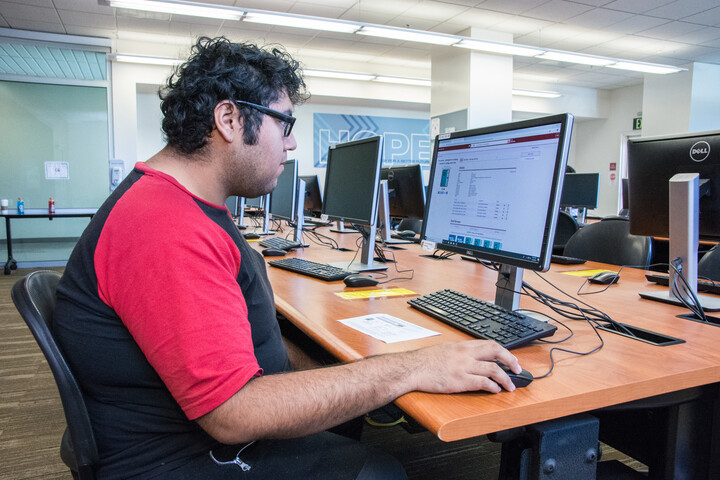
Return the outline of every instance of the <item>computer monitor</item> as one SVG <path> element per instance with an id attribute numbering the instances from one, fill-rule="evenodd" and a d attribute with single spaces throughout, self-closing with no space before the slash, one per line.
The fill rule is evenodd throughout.
<path id="1" fill-rule="evenodd" d="M 349 264 L 345 262 L 337 262 L 337 264 L 352 270 L 385 269 L 385 265 L 377 265 L 373 263 L 381 163 L 382 163 L 382 136 L 374 136 L 362 139 L 330 146 L 328 153 L 322 210 L 322 214 L 330 220 L 334 220 L 362 225 L 369 231 L 364 241 L 360 262 Z"/>
<path id="2" fill-rule="evenodd" d="M 294 160 L 290 160 L 285 163 L 283 171 L 278 178 L 276 188 L 271 192 L 270 201 L 270 213 L 274 219 L 276 218 L 286 220 L 292 222 L 295 220 L 296 205 L 295 201 L 297 197 L 296 187 L 297 185 L 297 162 Z"/>
<path id="3" fill-rule="evenodd" d="M 599 178 L 599 173 L 565 173 L 560 205 L 562 207 L 593 209 L 597 208 L 598 202 Z"/>
<path id="4" fill-rule="evenodd" d="M 422 218 L 424 214 L 425 204 L 425 189 L 423 184 L 422 171 L 420 164 L 412 165 L 383 167 L 381 171 L 381 180 L 386 180 L 388 184 L 388 196 L 389 216 L 396 218 Z"/>
<path id="5" fill-rule="evenodd" d="M 629 183 L 628 178 L 621 178 L 621 208 L 618 213 L 618 216 L 629 217 Z"/>
<path id="6" fill-rule="evenodd" d="M 632 210 L 630 217 L 630 233 L 637 235 L 669 237 L 669 260 L 681 258 L 683 275 L 695 294 L 697 282 L 697 251 L 699 238 L 715 241 L 720 240 L 720 131 L 710 131 L 651 137 L 630 138 L 628 142 L 628 159 L 629 199 Z M 671 287 L 665 297 L 654 299 L 676 303 L 682 303 Z M 704 297 L 700 301 L 705 309 L 716 309 L 716 298 Z M 671 267 L 670 272 L 670 287 L 676 284 L 675 273 Z"/>
<path id="7" fill-rule="evenodd" d="M 317 175 L 300 176 L 300 178 L 305 181 L 304 211 L 305 215 L 319 217 L 322 211 L 322 199 L 318 177 Z"/>
<path id="8" fill-rule="evenodd" d="M 422 238 L 424 247 L 446 250 L 501 264 L 495 303 L 513 310 L 518 307 L 523 268 L 544 272 L 549 268 L 556 224 L 573 122 L 572 114 L 562 114 L 482 128 L 438 135 L 435 142 Z"/>

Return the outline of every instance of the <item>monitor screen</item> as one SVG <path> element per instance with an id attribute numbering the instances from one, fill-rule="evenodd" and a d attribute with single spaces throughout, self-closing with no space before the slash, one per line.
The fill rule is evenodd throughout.
<path id="1" fill-rule="evenodd" d="M 709 240 L 720 240 L 720 131 L 712 131 L 653 137 L 630 138 L 628 142 L 628 162 L 629 200 L 632 207 L 630 218 L 630 233 L 638 235 L 669 237 L 669 179 L 678 173 L 699 173 L 700 181 L 709 180 L 709 195 L 701 195 L 699 201 L 699 237 Z"/>
<path id="2" fill-rule="evenodd" d="M 629 183 L 628 178 L 622 178 L 621 183 L 622 181 L 621 188 L 621 193 L 622 211 L 627 212 L 629 211 Z"/>
<path id="3" fill-rule="evenodd" d="M 389 214 L 391 217 L 414 218 L 423 218 L 425 205 L 425 189 L 423 183 L 421 166 L 418 164 L 413 165 L 385 167 L 381 171 L 381 180 L 387 180 L 388 184 Z"/>
<path id="4" fill-rule="evenodd" d="M 270 197 L 270 213 L 274 218 L 278 218 L 290 221 L 294 221 L 295 217 L 295 205 L 297 182 L 297 162 L 294 160 L 290 160 L 285 163 L 284 168 L 278 179 L 277 184 Z"/>
<path id="5" fill-rule="evenodd" d="M 300 179 L 305 180 L 305 197 L 303 210 L 305 211 L 305 214 L 314 215 L 319 215 L 322 210 L 322 200 L 318 177 L 317 175 L 310 175 L 306 176 L 300 176 Z"/>
<path id="6" fill-rule="evenodd" d="M 249 198 L 245 198 L 245 208 L 254 208 L 258 209 L 263 208 L 263 196 L 259 196 L 261 197 Z"/>
<path id="7" fill-rule="evenodd" d="M 595 209 L 598 205 L 599 173 L 566 173 L 565 175 L 561 198 L 560 206 L 565 207 Z"/>
<path id="8" fill-rule="evenodd" d="M 330 146 L 328 153 L 322 213 L 332 220 L 368 225 L 374 225 L 376 221 L 381 162 L 382 162 L 382 136 L 375 136 L 368 138 Z"/>
<path id="9" fill-rule="evenodd" d="M 572 128 L 573 117 L 569 113 L 465 131 L 439 135 L 435 142 L 422 238 L 431 246 L 513 266 L 541 271 L 549 269 L 557 214 Z"/>

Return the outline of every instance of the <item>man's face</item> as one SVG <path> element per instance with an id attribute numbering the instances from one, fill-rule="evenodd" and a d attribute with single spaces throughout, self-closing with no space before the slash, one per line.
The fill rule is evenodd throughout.
<path id="1" fill-rule="evenodd" d="M 230 162 L 227 179 L 231 194 L 253 198 L 270 193 L 275 187 L 279 176 L 283 170 L 283 164 L 287 159 L 287 152 L 295 149 L 297 145 L 292 132 L 288 137 L 284 136 L 285 124 L 279 120 L 267 114 L 262 114 L 262 121 L 257 134 L 257 143 L 253 145 L 245 145 L 240 137 L 236 146 L 236 155 L 234 161 Z M 291 116 L 293 106 L 284 91 L 277 101 L 267 106 L 270 108 Z"/>

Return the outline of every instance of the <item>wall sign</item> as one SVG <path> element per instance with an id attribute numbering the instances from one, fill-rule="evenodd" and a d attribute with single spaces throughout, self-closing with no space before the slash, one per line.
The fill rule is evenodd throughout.
<path id="1" fill-rule="evenodd" d="M 404 118 L 356 115 L 314 113 L 313 118 L 314 140 L 314 151 L 313 160 L 314 166 L 322 168 L 326 166 L 328 149 L 331 145 L 365 138 L 376 135 L 384 135 L 384 148 L 383 165 L 391 165 L 410 164 L 419 163 L 426 168 L 430 166 L 431 154 L 430 129 L 430 120 Z"/>

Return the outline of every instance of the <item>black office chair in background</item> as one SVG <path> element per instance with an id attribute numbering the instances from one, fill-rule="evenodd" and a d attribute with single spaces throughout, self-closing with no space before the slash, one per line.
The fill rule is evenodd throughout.
<path id="1" fill-rule="evenodd" d="M 720 281 L 720 248 L 716 245 L 702 256 L 698 263 L 698 278 L 704 278 L 716 281 Z"/>
<path id="2" fill-rule="evenodd" d="M 61 275 L 54 271 L 40 270 L 29 274 L 14 285 L 11 291 L 11 296 L 16 307 L 31 331 L 47 360 L 56 382 L 61 399 L 67 424 L 67 428 L 61 442 L 60 454 L 63 461 L 69 467 L 74 478 L 82 480 L 95 479 L 95 468 L 100 461 L 89 417 L 80 388 L 54 338 L 52 331 L 53 314 L 56 303 L 55 291 Z"/>
<path id="3" fill-rule="evenodd" d="M 652 249 L 651 237 L 633 235 L 629 234 L 629 219 L 614 216 L 605 218 L 598 222 L 587 225 L 576 232 L 568 241 L 562 255 L 617 265 L 635 266 L 645 268 L 650 264 Z"/>
<path id="4" fill-rule="evenodd" d="M 575 218 L 563 211 L 560 211 L 558 215 L 552 253 L 555 255 L 563 255 L 565 247 L 570 237 L 578 231 L 579 226 Z"/>

